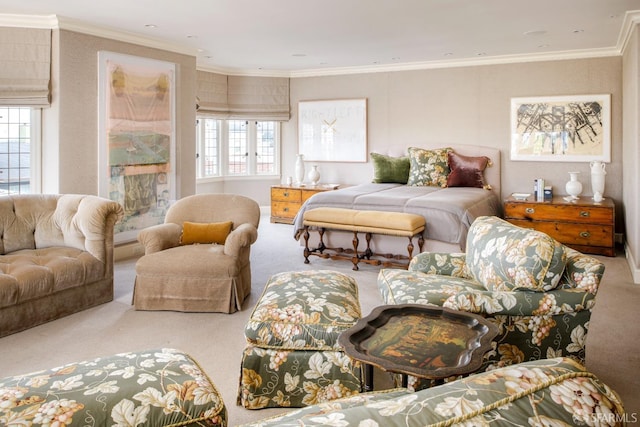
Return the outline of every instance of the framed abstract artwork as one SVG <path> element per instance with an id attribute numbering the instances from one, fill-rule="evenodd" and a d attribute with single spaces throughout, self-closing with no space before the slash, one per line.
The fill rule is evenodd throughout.
<path id="1" fill-rule="evenodd" d="M 563 96 L 544 97 L 511 98 L 511 160 L 575 162 L 589 162 L 595 160 L 609 162 L 611 158 L 611 111 L 609 94 L 595 95 Z"/>
<path id="2" fill-rule="evenodd" d="M 305 161 L 363 162 L 367 162 L 367 99 L 345 99 L 338 100 L 300 101 L 298 105 L 298 130 L 299 154 L 303 155 Z"/>
<path id="3" fill-rule="evenodd" d="M 99 69 L 99 182 L 99 192 L 101 196 L 118 202 L 124 207 L 125 217 L 114 227 L 114 241 L 118 243 L 135 240 L 140 229 L 163 223 L 167 208 L 176 195 L 175 155 L 175 64 L 167 62 L 102 51 L 98 53 Z"/>

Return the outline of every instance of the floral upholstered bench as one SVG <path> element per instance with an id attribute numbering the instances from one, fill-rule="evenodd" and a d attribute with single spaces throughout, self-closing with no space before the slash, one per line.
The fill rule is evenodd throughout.
<path id="1" fill-rule="evenodd" d="M 353 278 L 334 271 L 324 270 L 278 273 L 270 278 L 244 329 L 247 345 L 243 353 L 237 403 L 248 409 L 258 409 L 270 407 L 301 407 L 348 396 L 359 392 L 361 388 L 361 366 L 346 356 L 338 343 L 340 333 L 354 325 L 361 315 L 357 286 Z"/>
<path id="2" fill-rule="evenodd" d="M 191 357 L 175 349 L 159 349 L 135 353 L 125 353 L 83 362 L 74 363 L 44 371 L 0 379 L 0 425 L 93 426 L 203 426 L 227 426 L 227 410 L 220 395 L 206 374 Z"/>

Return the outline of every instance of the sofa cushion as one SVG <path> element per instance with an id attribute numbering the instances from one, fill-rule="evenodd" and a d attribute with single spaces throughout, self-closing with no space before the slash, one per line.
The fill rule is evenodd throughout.
<path id="1" fill-rule="evenodd" d="M 73 425 L 114 426 L 219 426 L 227 426 L 227 412 L 221 396 L 207 375 L 191 357 L 175 349 L 159 349 L 133 353 L 125 353 L 67 365 L 29 374 L 0 379 L 0 425 L 28 425 L 69 426 Z"/>
<path id="2" fill-rule="evenodd" d="M 470 227 L 467 238 L 466 264 L 470 275 L 488 290 L 493 291 L 516 290 L 527 290 L 543 292 L 553 289 L 558 285 L 566 265 L 566 254 L 563 245 L 544 233 L 534 230 L 522 228 L 509 223 L 497 217 L 486 216 L 477 218 Z"/>
<path id="3" fill-rule="evenodd" d="M 72 248 L 64 247 L 48 247 L 50 248 L 17 251 L 7 255 L 0 255 L 0 308 L 48 296 L 52 293 L 98 281 L 104 277 L 104 264 L 87 252 Z"/>

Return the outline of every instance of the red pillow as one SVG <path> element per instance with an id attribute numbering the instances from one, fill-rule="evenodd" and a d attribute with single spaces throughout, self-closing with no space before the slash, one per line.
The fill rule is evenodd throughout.
<path id="1" fill-rule="evenodd" d="M 487 187 L 484 177 L 483 172 L 490 163 L 490 159 L 485 156 L 474 157 L 461 155 L 451 151 L 448 151 L 448 164 L 451 171 L 447 179 L 447 187 L 470 187 L 483 188 Z"/>

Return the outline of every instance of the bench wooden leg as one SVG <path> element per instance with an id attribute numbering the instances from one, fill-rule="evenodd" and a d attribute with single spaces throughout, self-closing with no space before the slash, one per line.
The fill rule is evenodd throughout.
<path id="1" fill-rule="evenodd" d="M 354 265 L 353 270 L 357 270 L 359 269 L 358 265 L 359 261 L 358 252 L 358 246 L 359 242 L 358 235 L 357 231 L 354 231 L 354 236 L 352 242 L 353 244 L 354 254 L 352 258 L 352 262 Z"/>
<path id="2" fill-rule="evenodd" d="M 304 263 L 306 264 L 310 263 L 309 258 L 310 253 L 308 241 L 309 241 L 309 235 L 308 226 L 304 226 L 304 234 L 303 234 L 305 242 L 304 255 L 305 260 Z"/>
<path id="3" fill-rule="evenodd" d="M 319 244 L 317 250 L 321 255 L 326 248 L 326 247 L 323 240 L 324 236 L 325 229 L 323 228 L 319 228 L 318 233 L 319 231 Z"/>
<path id="4" fill-rule="evenodd" d="M 422 232 L 419 236 L 418 241 L 419 249 L 420 253 L 422 253 L 424 244 L 424 238 Z"/>
<path id="5" fill-rule="evenodd" d="M 414 250 L 414 246 L 412 242 L 412 237 L 409 237 L 409 243 L 407 247 L 408 252 L 409 260 L 411 260 L 413 251 Z"/>
<path id="6" fill-rule="evenodd" d="M 365 234 L 366 240 L 366 249 L 363 255 L 365 258 L 369 260 L 373 254 L 372 250 L 370 248 L 370 243 L 372 236 L 372 234 L 368 232 Z"/>

